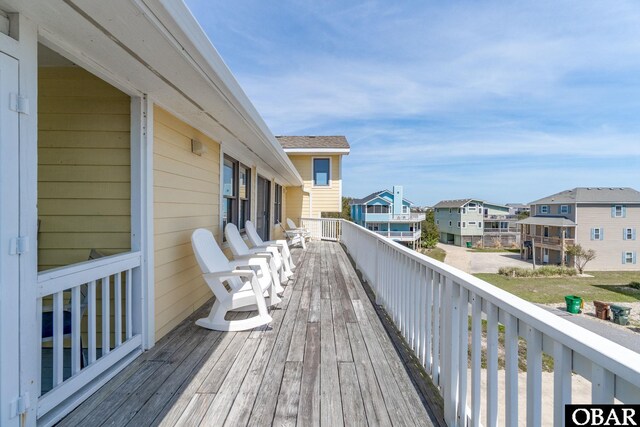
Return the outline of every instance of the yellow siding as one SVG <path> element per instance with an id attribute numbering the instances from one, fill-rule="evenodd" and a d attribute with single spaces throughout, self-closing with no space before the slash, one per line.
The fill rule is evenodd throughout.
<path id="1" fill-rule="evenodd" d="M 300 217 L 320 217 L 322 212 L 341 212 L 341 187 L 340 165 L 341 155 L 322 156 L 318 155 L 299 155 L 297 154 L 288 156 L 300 174 L 304 182 L 304 191 L 311 194 L 305 194 L 301 188 L 291 187 L 287 188 L 288 203 L 287 216 L 297 222 Z M 314 187 L 312 173 L 312 160 L 314 157 L 331 158 L 331 178 L 329 187 Z"/>
<path id="2" fill-rule="evenodd" d="M 38 261 L 40 270 L 86 261 L 92 248 L 111 254 L 128 251 L 130 247 L 130 97 L 84 70 L 76 67 L 39 68 L 38 107 L 38 216 L 40 223 L 38 238 Z"/>
<path id="3" fill-rule="evenodd" d="M 202 277 L 191 247 L 190 236 L 196 228 L 207 228 L 219 237 L 219 202 L 220 148 L 218 143 L 212 140 L 157 106 L 154 110 L 154 226 L 155 248 L 155 307 L 156 339 L 160 338 L 182 321 L 212 296 Z M 207 153 L 197 156 L 191 152 L 191 139 L 197 139 L 207 147 Z"/>

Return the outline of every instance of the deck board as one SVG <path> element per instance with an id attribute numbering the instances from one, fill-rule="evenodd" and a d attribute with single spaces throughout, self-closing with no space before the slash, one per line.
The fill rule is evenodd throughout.
<path id="1" fill-rule="evenodd" d="M 345 252 L 338 243 L 311 242 L 306 251 L 294 250 L 297 270 L 286 285 L 282 303 L 270 310 L 274 321 L 268 326 L 249 331 L 230 333 L 210 331 L 195 326 L 194 321 L 206 314 L 211 305 L 210 301 L 161 340 L 155 347 L 138 358 L 62 421 L 60 425 L 129 425 L 133 426 L 216 425 L 236 426 L 293 425 L 432 425 L 432 411 L 420 390 L 428 389 L 414 385 L 415 378 L 406 372 L 403 358 L 396 351 L 397 337 L 390 338 Z M 249 313 L 233 313 L 234 318 L 244 318 Z"/>

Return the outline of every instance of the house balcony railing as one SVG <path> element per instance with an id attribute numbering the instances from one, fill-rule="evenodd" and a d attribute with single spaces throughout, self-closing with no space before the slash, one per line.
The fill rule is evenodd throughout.
<path id="1" fill-rule="evenodd" d="M 384 237 L 404 241 L 409 240 L 411 241 L 416 240 L 420 237 L 421 233 L 419 230 L 415 231 L 385 231 L 375 230 L 374 232 Z"/>
<path id="2" fill-rule="evenodd" d="M 565 247 L 575 244 L 575 239 L 571 238 L 566 238 L 562 239 L 561 237 L 553 236 L 538 236 L 526 235 L 525 240 L 533 241 L 536 246 L 552 246 L 556 247 L 561 248 L 564 240 Z"/>
<path id="3" fill-rule="evenodd" d="M 521 395 L 526 399 L 526 425 L 542 425 L 542 368 L 543 354 L 553 357 L 553 425 L 563 425 L 565 404 L 572 403 L 572 379 L 574 373 L 591 382 L 592 403 L 611 404 L 616 399 L 624 403 L 640 402 L 640 359 L 636 353 L 531 303 L 451 266 L 422 255 L 376 233 L 350 222 L 338 219 L 319 219 L 314 221 L 335 224 L 316 228 L 321 231 L 339 230 L 337 238 L 346 248 L 350 256 L 375 295 L 376 301 L 391 318 L 443 397 L 445 420 L 449 426 L 480 425 L 486 415 L 486 425 L 498 425 L 499 387 L 504 387 L 504 405 L 507 425 L 519 425 L 518 400 Z M 519 376 L 519 350 L 526 353 L 526 376 Z M 504 362 L 504 374 L 499 376 L 499 356 Z M 336 239 L 335 233 L 327 236 L 320 234 L 317 238 Z M 525 381 L 527 387 L 519 388 L 518 381 Z M 527 349 L 520 349 L 525 340 Z"/>
<path id="4" fill-rule="evenodd" d="M 401 214 L 385 213 L 364 213 L 364 221 L 367 222 L 420 222 L 426 219 L 426 213 L 405 213 Z"/>
<path id="5" fill-rule="evenodd" d="M 515 227 L 504 228 L 490 227 L 485 227 L 484 230 L 485 233 L 514 233 L 518 232 L 517 228 Z"/>

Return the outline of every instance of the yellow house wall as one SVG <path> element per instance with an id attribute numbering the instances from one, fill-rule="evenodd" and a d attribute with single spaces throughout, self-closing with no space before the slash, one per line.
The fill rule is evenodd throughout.
<path id="1" fill-rule="evenodd" d="M 156 340 L 163 336 L 209 299 L 212 295 L 204 281 L 192 251 L 190 236 L 195 229 L 203 227 L 212 231 L 216 237 L 220 236 L 219 224 L 220 168 L 220 145 L 157 106 L 154 110 L 154 226 L 155 248 L 155 306 Z M 207 147 L 207 153 L 197 156 L 191 152 L 191 139 L 197 139 Z"/>
<path id="2" fill-rule="evenodd" d="M 79 67 L 41 67 L 38 71 L 38 216 L 40 223 L 38 238 L 38 262 L 40 270 L 86 261 L 92 247 L 107 254 L 130 251 L 130 97 Z"/>
<path id="3" fill-rule="evenodd" d="M 308 217 L 319 218 L 322 212 L 341 212 L 341 184 L 340 167 L 341 155 L 301 155 L 297 154 L 288 156 L 301 176 L 304 182 L 304 190 L 299 187 L 287 187 L 288 204 L 286 216 L 292 219 L 297 223 L 301 217 Z M 312 167 L 312 159 L 315 158 L 331 158 L 331 173 L 329 186 L 317 187 L 313 186 Z"/>

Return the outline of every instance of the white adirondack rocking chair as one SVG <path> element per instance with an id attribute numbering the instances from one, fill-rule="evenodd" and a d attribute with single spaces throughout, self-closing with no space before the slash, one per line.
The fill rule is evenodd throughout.
<path id="1" fill-rule="evenodd" d="M 289 218 L 286 219 L 287 223 L 288 229 L 285 229 L 285 233 L 290 240 L 291 240 L 292 244 L 300 244 L 304 250 L 306 247 L 306 240 L 310 237 L 310 233 L 307 229 L 299 227 Z"/>
<path id="2" fill-rule="evenodd" d="M 281 282 L 287 281 L 287 277 L 284 273 L 283 264 L 277 249 L 273 248 L 262 249 L 262 248 L 249 249 L 242 237 L 236 225 L 232 223 L 226 225 L 224 233 L 233 255 L 235 261 L 251 257 L 260 256 L 267 258 L 273 281 L 276 285 L 276 293 L 281 294 L 285 289 L 281 286 Z"/>
<path id="3" fill-rule="evenodd" d="M 246 221 L 245 226 L 246 233 L 249 241 L 253 246 L 253 248 L 267 249 L 268 248 L 273 247 L 277 249 L 282 259 L 285 272 L 289 277 L 293 274 L 292 270 L 295 268 L 289 247 L 286 240 L 276 240 L 264 241 L 257 232 L 257 231 L 254 225 L 251 221 Z"/>
<path id="4" fill-rule="evenodd" d="M 209 329 L 221 331 L 240 331 L 252 329 L 270 323 L 272 319 L 267 310 L 267 304 L 271 305 L 280 302 L 266 262 L 264 257 L 247 258 L 236 261 L 229 261 L 215 241 L 212 233 L 205 229 L 198 229 L 193 232 L 191 239 L 194 252 L 198 263 L 203 273 L 204 278 L 216 298 L 208 316 L 197 320 L 196 325 Z M 258 310 L 258 315 L 246 319 L 238 320 L 226 320 L 225 315 L 230 311 L 251 311 Z M 265 300 L 265 292 L 270 296 Z"/>

